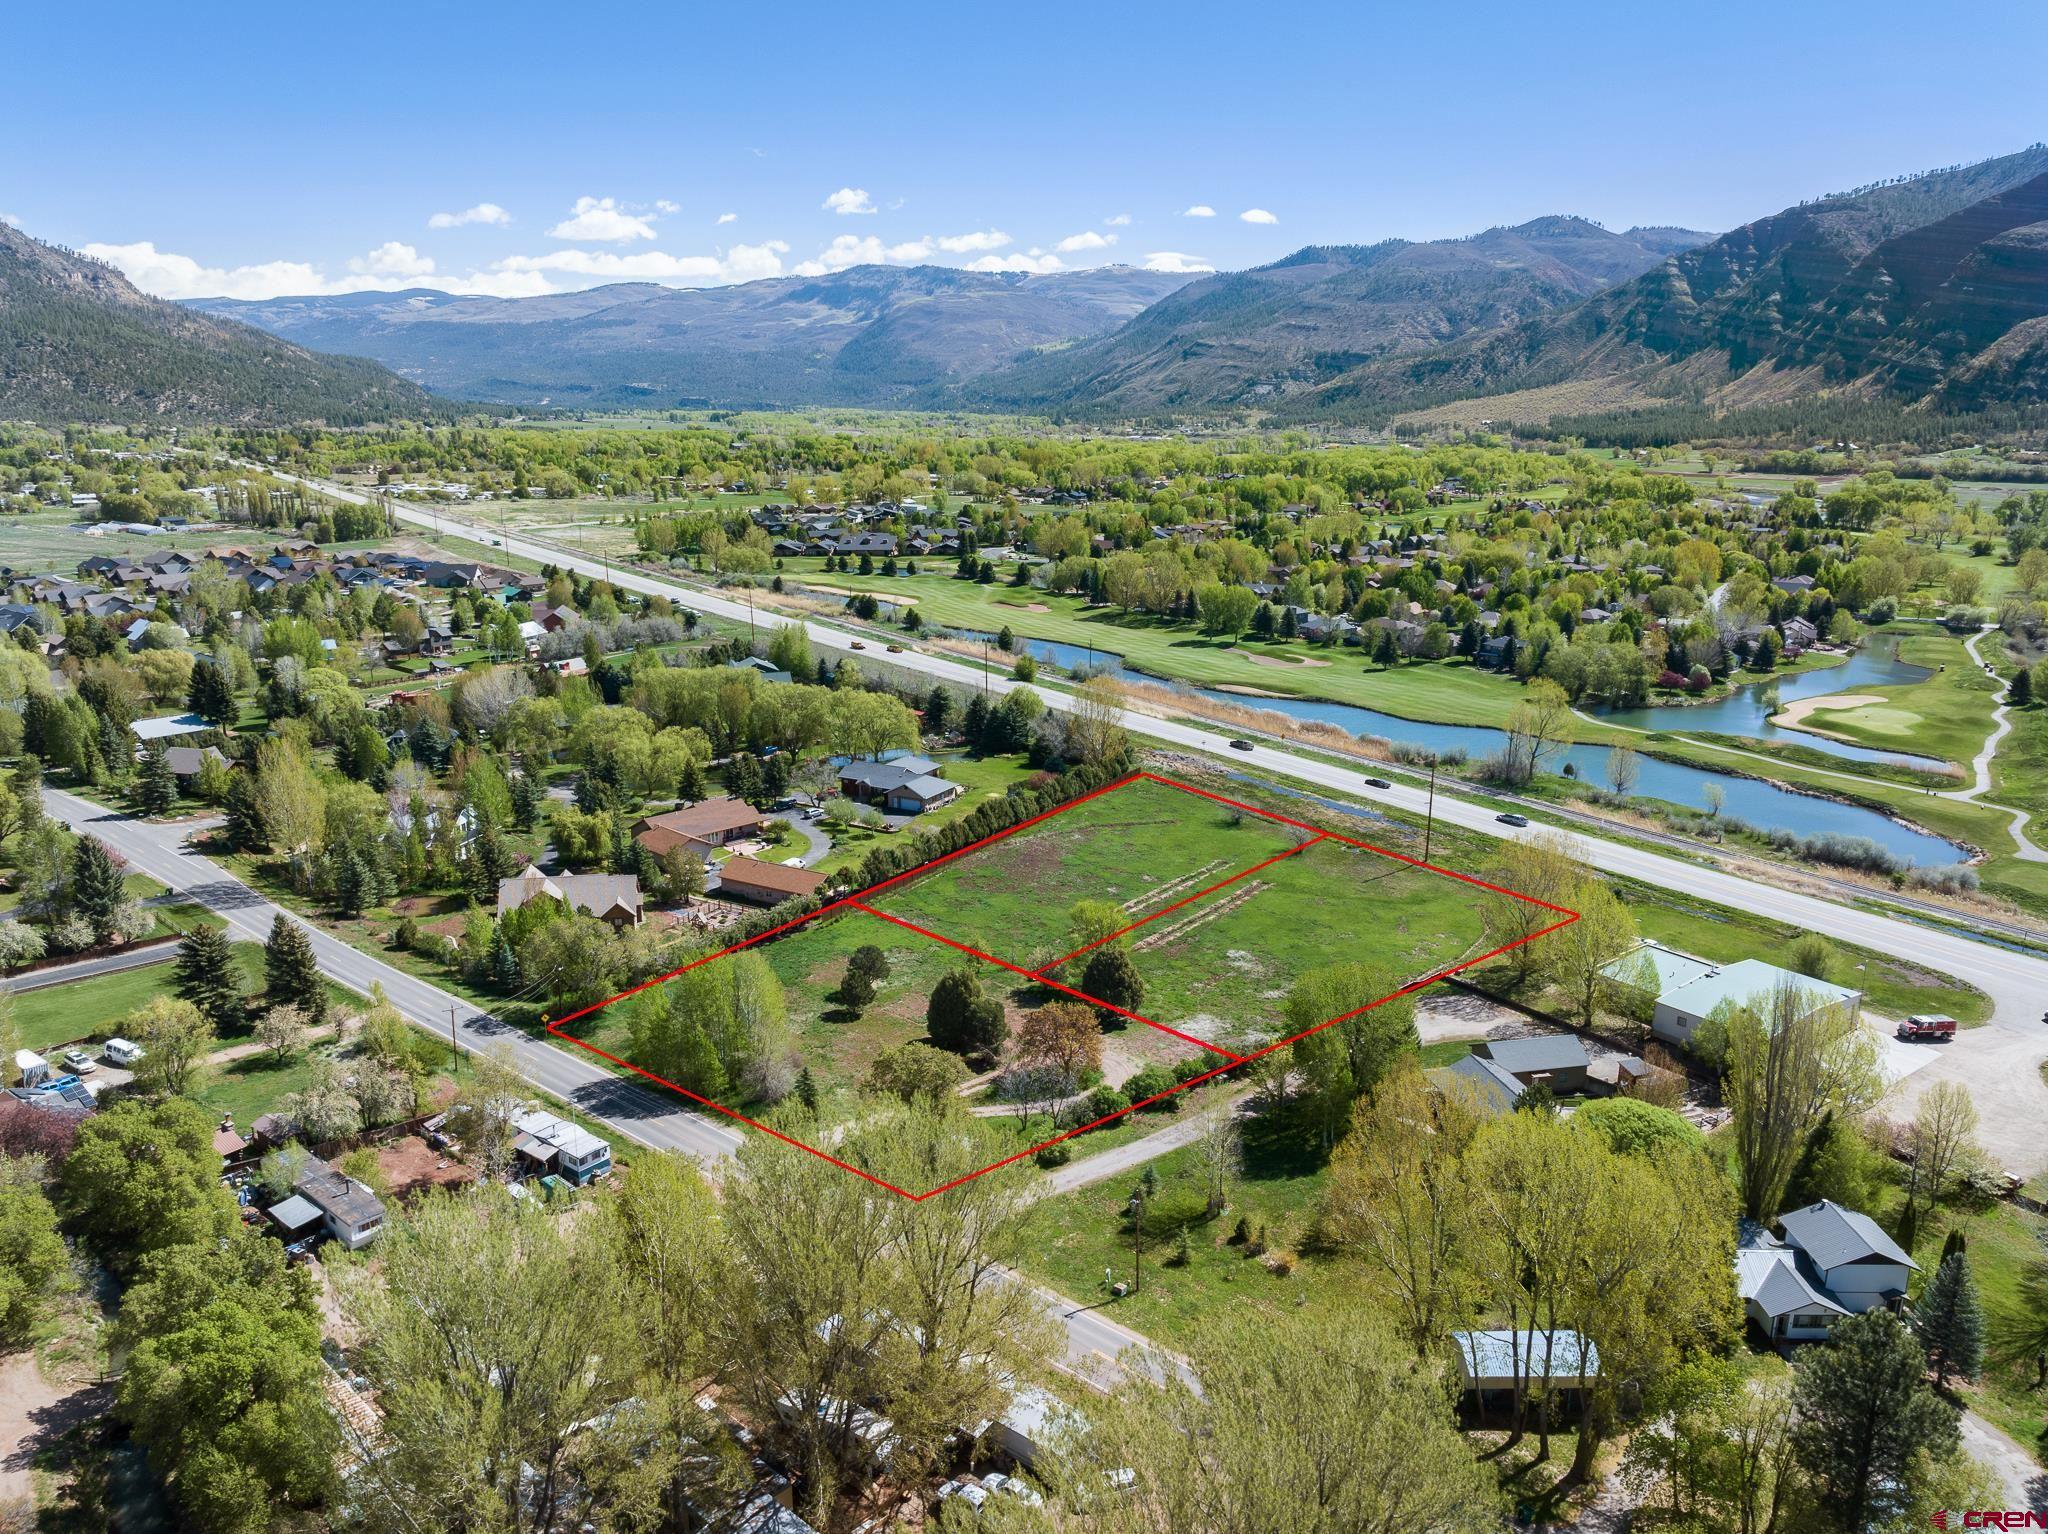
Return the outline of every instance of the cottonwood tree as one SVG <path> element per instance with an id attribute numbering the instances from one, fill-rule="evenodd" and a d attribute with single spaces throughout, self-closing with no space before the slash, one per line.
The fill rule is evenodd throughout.
<path id="1" fill-rule="evenodd" d="M 1084 765 L 1093 766 L 1123 758 L 1129 749 L 1129 737 L 1121 719 L 1128 697 L 1122 685 L 1111 676 L 1092 677 L 1075 690 L 1072 706 L 1066 717 L 1067 741 L 1074 757 Z"/>
<path id="2" fill-rule="evenodd" d="M 1609 987 L 1607 969 L 1639 941 L 1635 921 L 1628 908 L 1605 882 L 1584 877 L 1576 881 L 1570 894 L 1579 918 L 1540 940 L 1538 958 L 1542 973 L 1570 999 L 1572 1014 L 1582 1028 L 1594 1028 L 1602 995 Z"/>
<path id="3" fill-rule="evenodd" d="M 1922 1096 L 1910 1136 L 1906 1183 L 1907 1204 L 1918 1214 L 1930 1212 L 1946 1191 L 1959 1165 L 1975 1155 L 1974 1135 L 1980 1117 L 1967 1089 L 1958 1082 L 1937 1082 Z"/>
<path id="4" fill-rule="evenodd" d="M 271 1051 L 274 1058 L 281 1063 L 304 1047 L 310 1031 L 309 1025 L 302 1009 L 294 1005 L 271 1007 L 258 1021 L 255 1030 L 258 1041 Z"/>
<path id="5" fill-rule="evenodd" d="M 1726 1018 L 1728 1071 L 1725 1092 L 1732 1114 L 1738 1185 L 1744 1214 L 1753 1219 L 1771 1219 L 1781 1211 L 1784 1195 L 1810 1131 L 1830 1113 L 1843 1120 L 1861 1117 L 1882 1089 L 1875 1039 L 1861 1026 L 1852 1007 L 1818 1003 L 1820 999 L 1792 981 L 1778 985 L 1759 1007 L 1734 1007 Z"/>
<path id="6" fill-rule="evenodd" d="M 1503 843 L 1490 869 L 1489 881 L 1500 889 L 1481 892 L 1480 909 L 1489 944 L 1498 947 L 1513 945 L 1505 960 L 1513 968 L 1518 984 L 1527 982 L 1536 972 L 1541 954 L 1532 941 L 1536 934 L 1565 919 L 1566 912 L 1536 902 L 1560 906 L 1578 882 L 1578 870 L 1562 838 L 1548 835 Z"/>
<path id="7" fill-rule="evenodd" d="M 638 1398 L 646 1363 L 631 1306 L 565 1304 L 565 1296 L 619 1294 L 618 1254 L 601 1220 L 568 1221 L 488 1184 L 456 1194 L 431 1193 L 382 1235 L 375 1271 L 353 1271 L 342 1292 L 343 1312 L 364 1342 L 355 1359 L 382 1406 L 379 1442 L 352 1444 L 361 1465 L 350 1487 L 361 1523 L 372 1530 L 409 1534 L 421 1528 L 553 1531 L 606 1522 L 647 1495 L 650 1478 L 631 1469 L 633 1452 L 658 1432 L 658 1419 Z"/>
<path id="8" fill-rule="evenodd" d="M 1568 697 L 1559 685 L 1542 677 L 1530 681 L 1510 714 L 1506 728 L 1507 739 L 1497 763 L 1502 780 L 1512 785 L 1526 784 L 1542 770 L 1546 760 L 1572 740 L 1572 711 Z"/>
<path id="9" fill-rule="evenodd" d="M 144 1052 L 135 1067 L 135 1083 L 146 1092 L 185 1095 L 196 1085 L 218 1040 L 209 1021 L 190 1003 L 170 997 L 158 996 L 129 1015 L 120 1025 L 122 1035 L 141 1046 Z"/>
<path id="10" fill-rule="evenodd" d="M 174 1097 L 153 1102 L 131 1099 L 117 1102 L 86 1118 L 59 1177 L 59 1204 L 89 1247 L 118 1274 L 129 1275 L 146 1254 L 169 1246 L 211 1242 L 228 1234 L 237 1225 L 235 1201 L 220 1180 L 220 1156 L 211 1143 L 215 1120 L 194 1102 Z"/>
<path id="11" fill-rule="evenodd" d="M 1318 968 L 1303 975 L 1289 992 L 1284 1011 L 1287 1027 L 1294 1032 L 1316 1029 L 1290 1046 L 1299 1097 L 1309 1122 L 1317 1128 L 1326 1147 L 1335 1143 L 1349 1121 L 1354 1100 L 1372 1089 L 1405 1059 L 1419 1052 L 1412 995 L 1389 995 L 1401 986 L 1400 976 L 1371 963 L 1349 963 Z"/>
<path id="12" fill-rule="evenodd" d="M 698 1405 L 703 1379 L 728 1376 L 737 1362 L 725 1352 L 724 1309 L 749 1280 L 725 1234 L 717 1202 L 694 1161 L 676 1153 L 657 1153 L 636 1159 L 632 1174 L 599 1209 L 600 1241 L 617 1256 L 620 1286 L 616 1299 L 634 1329 L 643 1368 L 639 1399 L 661 1428 L 646 1459 L 648 1473 L 662 1483 L 659 1498 L 670 1527 L 685 1527 L 693 1520 L 692 1506 L 720 1505 L 737 1499 L 754 1478 L 744 1450 L 716 1418 Z"/>
<path id="13" fill-rule="evenodd" d="M 1480 1110 L 1469 1092 L 1457 1086 L 1440 1091 L 1412 1065 L 1392 1073 L 1356 1110 L 1353 1129 L 1334 1155 L 1322 1214 L 1333 1241 L 1364 1261 L 1372 1286 L 1392 1311 L 1418 1360 L 1437 1347 L 1470 1288 L 1464 1241 L 1468 1191 L 1461 1161 L 1480 1125 Z"/>
<path id="14" fill-rule="evenodd" d="M 25 1342 L 70 1269 L 70 1254 L 58 1232 L 56 1211 L 42 1188 L 43 1164 L 39 1158 L 0 1154 L 0 1346 L 13 1347 Z M 46 1110 L 25 1109 L 41 1117 Z"/>
<path id="15" fill-rule="evenodd" d="M 922 1102 L 935 1108 L 945 1103 L 968 1078 L 968 1071 L 958 1056 L 915 1040 L 879 1052 L 872 1063 L 864 1085 L 868 1091 L 892 1096 L 905 1103 Z"/>
<path id="16" fill-rule="evenodd" d="M 516 1068 L 516 1058 L 509 1044 L 497 1043 L 471 1055 L 469 1072 L 459 1084 L 448 1111 L 448 1129 L 461 1146 L 464 1159 L 486 1181 L 494 1179 L 510 1165 L 517 1131 L 514 1122 L 528 1099 L 531 1090 Z"/>
<path id="17" fill-rule="evenodd" d="M 1606 762 L 1605 776 L 1610 792 L 1618 797 L 1625 797 L 1631 793 L 1639 776 L 1639 758 L 1634 746 L 1626 742 L 1619 742 L 1610 749 Z"/>
<path id="18" fill-rule="evenodd" d="M 1086 1425 L 1069 1418 L 1050 1478 L 1056 1502 L 1088 1528 L 1112 1534 L 1266 1534 L 1270 1531 L 1473 1534 L 1496 1522 L 1494 1475 L 1473 1457 L 1450 1417 L 1442 1384 L 1432 1371 L 1414 1370 L 1371 1313 L 1355 1309 L 1269 1317 L 1231 1316 L 1206 1329 L 1197 1351 L 1203 1362 L 1200 1389 L 1169 1370 L 1163 1384 L 1143 1375 L 1104 1402 L 1089 1402 Z M 1104 1475 L 1125 1468 L 1137 1478 L 1129 1496 L 1104 1496 Z"/>

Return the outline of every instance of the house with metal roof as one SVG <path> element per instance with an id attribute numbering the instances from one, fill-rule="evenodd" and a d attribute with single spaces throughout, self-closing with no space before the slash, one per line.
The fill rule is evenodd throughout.
<path id="1" fill-rule="evenodd" d="M 1546 1394 L 1558 1401 L 1561 1413 L 1576 1411 L 1580 1394 L 1601 1373 L 1597 1344 L 1573 1329 L 1547 1330 L 1481 1330 L 1452 1332 L 1451 1337 L 1459 1369 L 1463 1404 L 1474 1419 L 1511 1409 L 1515 1398 L 1533 1392 Z"/>
<path id="2" fill-rule="evenodd" d="M 902 755 L 887 761 L 853 761 L 840 768 L 841 793 L 859 802 L 878 805 L 890 813 L 913 815 L 939 808 L 959 797 L 962 787 L 941 777 L 938 763 L 922 756 Z"/>
<path id="3" fill-rule="evenodd" d="M 537 1108 L 522 1113 L 513 1121 L 517 1133 L 513 1148 L 515 1157 L 533 1176 L 557 1175 L 579 1187 L 612 1170 L 610 1144 L 597 1135 L 551 1113 Z"/>
<path id="4" fill-rule="evenodd" d="M 501 917 L 542 896 L 559 900 L 567 909 L 589 914 L 618 927 L 641 924 L 644 903 L 636 874 L 547 874 L 531 864 L 517 876 L 498 881 L 497 910 Z"/>
<path id="5" fill-rule="evenodd" d="M 1754 1222 L 1743 1222 L 1736 1255 L 1738 1287 L 1748 1317 L 1773 1341 L 1822 1340 L 1838 1318 L 1878 1308 L 1896 1309 L 1904 1300 L 1910 1275 L 1918 1266 L 1873 1220 L 1857 1211 L 1825 1200 L 1781 1217 L 1776 1233 Z"/>
<path id="6" fill-rule="evenodd" d="M 1476 1053 L 1466 1055 L 1448 1065 L 1428 1069 L 1424 1075 L 1441 1090 L 1461 1091 L 1470 1096 L 1478 1107 L 1489 1112 L 1505 1112 L 1514 1108 L 1525 1090 L 1524 1084 L 1503 1066 Z"/>
<path id="7" fill-rule="evenodd" d="M 1798 1021 L 1839 1007 L 1856 1017 L 1863 998 L 1859 991 L 1750 958 L 1721 966 L 1647 942 L 1608 964 L 1602 972 L 1612 982 L 1653 996 L 1652 1033 L 1680 1046 L 1688 1045 L 1698 1027 L 1722 1007 L 1768 1010 L 1781 990 L 1796 997 Z"/>

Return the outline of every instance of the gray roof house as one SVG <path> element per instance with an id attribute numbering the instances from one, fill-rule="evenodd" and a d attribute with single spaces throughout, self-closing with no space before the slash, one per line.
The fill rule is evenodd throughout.
<path id="1" fill-rule="evenodd" d="M 1872 1219 L 1859 1212 L 1826 1200 L 1780 1217 L 1778 1234 L 1746 1221 L 1740 1232 L 1737 1255 L 1738 1288 L 1750 1318 L 1772 1340 L 1816 1340 L 1824 1338 L 1836 1318 L 1881 1307 L 1895 1309 L 1905 1298 L 1909 1276 L 1918 1266 Z"/>
<path id="2" fill-rule="evenodd" d="M 1502 1065 L 1477 1054 L 1469 1054 L 1446 1066 L 1431 1068 L 1425 1072 L 1428 1079 L 1440 1089 L 1457 1089 L 1469 1093 L 1480 1108 L 1495 1112 L 1504 1112 L 1513 1108 L 1525 1091 L 1524 1084 Z"/>
<path id="3" fill-rule="evenodd" d="M 308 1157 L 293 1184 L 294 1193 L 318 1209 L 325 1233 L 351 1251 L 367 1246 L 383 1225 L 385 1212 L 382 1202 L 367 1185 L 350 1178 L 320 1159 Z"/>
<path id="4" fill-rule="evenodd" d="M 1587 1084 L 1590 1061 L 1583 1044 L 1575 1035 L 1553 1034 L 1529 1037 L 1482 1041 L 1474 1045 L 1474 1054 L 1488 1060 L 1513 1076 L 1525 1088 L 1542 1081 L 1558 1096 L 1582 1092 Z"/>
<path id="5" fill-rule="evenodd" d="M 1471 1419 L 1482 1419 L 1490 1412 L 1511 1406 L 1514 1396 L 1536 1389 L 1560 1399 L 1564 1412 L 1575 1410 L 1580 1390 L 1601 1373 L 1597 1344 L 1575 1331 L 1560 1328 L 1547 1332 L 1531 1330 L 1483 1330 L 1452 1332 L 1451 1339 L 1458 1362 L 1463 1403 Z"/>

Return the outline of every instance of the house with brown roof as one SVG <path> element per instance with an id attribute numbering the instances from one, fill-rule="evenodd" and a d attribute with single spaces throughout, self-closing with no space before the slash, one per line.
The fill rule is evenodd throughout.
<path id="1" fill-rule="evenodd" d="M 727 797 L 705 800 L 697 804 L 642 819 L 635 828 L 637 841 L 658 857 L 678 846 L 697 844 L 700 848 L 715 847 L 760 834 L 766 819 L 762 812 L 739 800 Z"/>
<path id="2" fill-rule="evenodd" d="M 736 855 L 719 866 L 716 894 L 772 907 L 786 900 L 813 894 L 824 884 L 826 875 L 791 865 L 766 862 Z"/>
<path id="3" fill-rule="evenodd" d="M 501 917 L 543 895 L 560 901 L 572 911 L 580 911 L 606 921 L 616 927 L 639 924 L 642 919 L 642 897 L 636 875 L 602 874 L 547 874 L 531 864 L 521 874 L 498 882 L 497 912 Z"/>

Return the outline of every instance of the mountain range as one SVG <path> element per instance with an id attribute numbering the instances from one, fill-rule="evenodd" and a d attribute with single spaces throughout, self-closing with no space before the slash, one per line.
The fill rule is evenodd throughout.
<path id="1" fill-rule="evenodd" d="M 1673 400 L 1724 406 L 1775 402 L 1826 390 L 1968 410 L 1994 404 L 2033 404 L 2048 399 L 2048 145 L 2016 154 L 1802 203 L 1669 258 L 1641 275 L 1576 305 L 1481 333 L 1425 353 L 1367 363 L 1288 403 L 1299 419 L 1377 419 L 1396 411 L 1460 400 L 1472 403 L 1431 412 L 1439 418 L 1537 419 L 1571 407 L 1609 409 Z"/>
<path id="2" fill-rule="evenodd" d="M 1020 410 L 1097 420 L 1246 415 L 1268 423 L 1517 420 L 1672 403 L 1718 409 L 1828 395 L 1957 411 L 2048 403 L 2048 146 L 1809 201 L 1718 236 L 1661 227 L 1612 232 L 1579 217 L 1547 217 L 1457 240 L 1307 247 L 1267 267 L 1194 277 L 1117 266 L 1038 276 L 877 265 L 700 290 L 627 283 L 523 300 L 452 296 L 429 289 L 172 305 L 144 296 L 112 269 L 0 227 L 0 417 L 354 421 L 452 410 L 462 400 L 529 408 L 828 405 Z"/>
<path id="3" fill-rule="evenodd" d="M 528 299 L 458 297 L 427 290 L 259 301 L 201 300 L 193 306 L 210 315 L 242 321 L 315 348 L 364 353 L 445 395 L 532 407 L 889 405 L 998 368 L 1024 352 L 1112 331 L 1188 281 L 1188 277 L 1117 266 L 1040 276 L 982 273 L 932 266 L 900 268 L 868 265 L 824 276 L 767 279 L 724 287 L 685 290 L 638 282 Z"/>
<path id="4" fill-rule="evenodd" d="M 143 294 L 112 267 L 46 244 L 0 222 L 0 417 L 62 422 L 147 419 L 220 422 L 321 421 L 337 424 L 446 412 L 446 405 L 372 361 L 325 356 L 247 326 L 223 321 Z"/>

